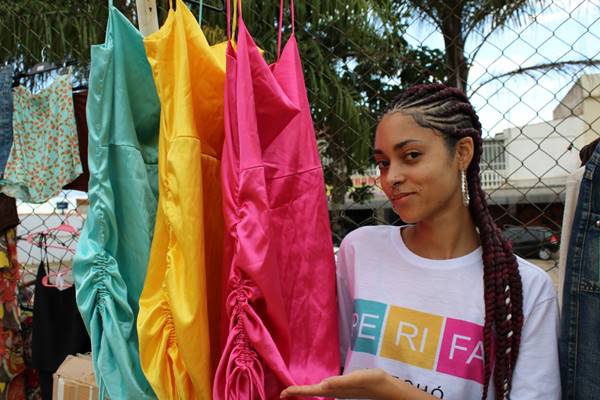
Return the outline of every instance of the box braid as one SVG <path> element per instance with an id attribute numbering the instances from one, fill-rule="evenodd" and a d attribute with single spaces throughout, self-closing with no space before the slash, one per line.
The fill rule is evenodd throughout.
<path id="1" fill-rule="evenodd" d="M 512 376 L 518 356 L 523 322 L 522 299 L 522 284 L 517 261 L 513 253 L 511 244 L 505 239 L 496 225 L 488 208 L 484 192 L 481 187 L 479 164 L 482 152 L 481 124 L 472 106 L 465 95 L 460 90 L 440 84 L 429 84 L 415 86 L 401 93 L 383 115 L 398 113 L 412 116 L 421 127 L 436 129 L 443 136 L 449 148 L 453 151 L 458 140 L 464 137 L 471 137 L 474 142 L 474 156 L 467 170 L 468 188 L 471 200 L 469 208 L 479 232 L 483 252 L 485 317 L 484 332 L 484 385 L 482 399 L 487 399 L 492 367 L 492 358 L 494 358 L 493 377 L 496 390 L 496 399 L 508 399 L 511 387 Z"/>

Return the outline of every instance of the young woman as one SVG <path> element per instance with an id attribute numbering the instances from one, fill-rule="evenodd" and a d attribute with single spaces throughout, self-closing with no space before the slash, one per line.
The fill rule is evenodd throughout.
<path id="1" fill-rule="evenodd" d="M 403 92 L 392 104 L 377 126 L 374 153 L 381 177 L 381 184 L 395 211 L 408 226 L 369 226 L 357 230 L 345 237 L 338 254 L 338 290 L 342 351 L 345 363 L 344 375 L 327 379 L 319 384 L 290 387 L 281 396 L 323 396 L 343 398 L 392 399 L 537 399 L 560 399 L 560 384 L 557 350 L 558 309 L 553 284 L 544 271 L 513 254 L 510 244 L 503 238 L 487 207 L 479 176 L 482 147 L 481 124 L 463 92 L 438 84 L 415 86 Z"/>

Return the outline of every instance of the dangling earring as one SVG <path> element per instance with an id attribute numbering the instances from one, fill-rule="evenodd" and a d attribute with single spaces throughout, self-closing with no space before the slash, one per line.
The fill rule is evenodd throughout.
<path id="1" fill-rule="evenodd" d="M 464 170 L 461 170 L 461 190 L 463 197 L 463 203 L 465 207 L 468 207 L 470 202 L 470 198 L 467 179 L 466 178 L 466 174 Z"/>

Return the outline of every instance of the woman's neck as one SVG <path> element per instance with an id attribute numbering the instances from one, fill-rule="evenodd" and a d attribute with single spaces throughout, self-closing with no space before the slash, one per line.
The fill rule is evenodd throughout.
<path id="1" fill-rule="evenodd" d="M 416 254 L 425 258 L 442 260 L 460 257 L 470 253 L 480 246 L 479 237 L 473 220 L 467 207 L 461 206 L 462 208 L 454 210 L 449 210 L 434 217 L 419 222 L 412 226 L 404 228 L 401 233 L 404 242 L 409 249 Z"/>

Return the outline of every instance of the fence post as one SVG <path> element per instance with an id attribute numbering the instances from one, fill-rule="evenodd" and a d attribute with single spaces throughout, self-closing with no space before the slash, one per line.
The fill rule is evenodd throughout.
<path id="1" fill-rule="evenodd" d="M 137 13 L 140 32 L 145 36 L 146 36 L 158 30 L 158 21 L 156 4 L 156 0 L 136 0 Z"/>

